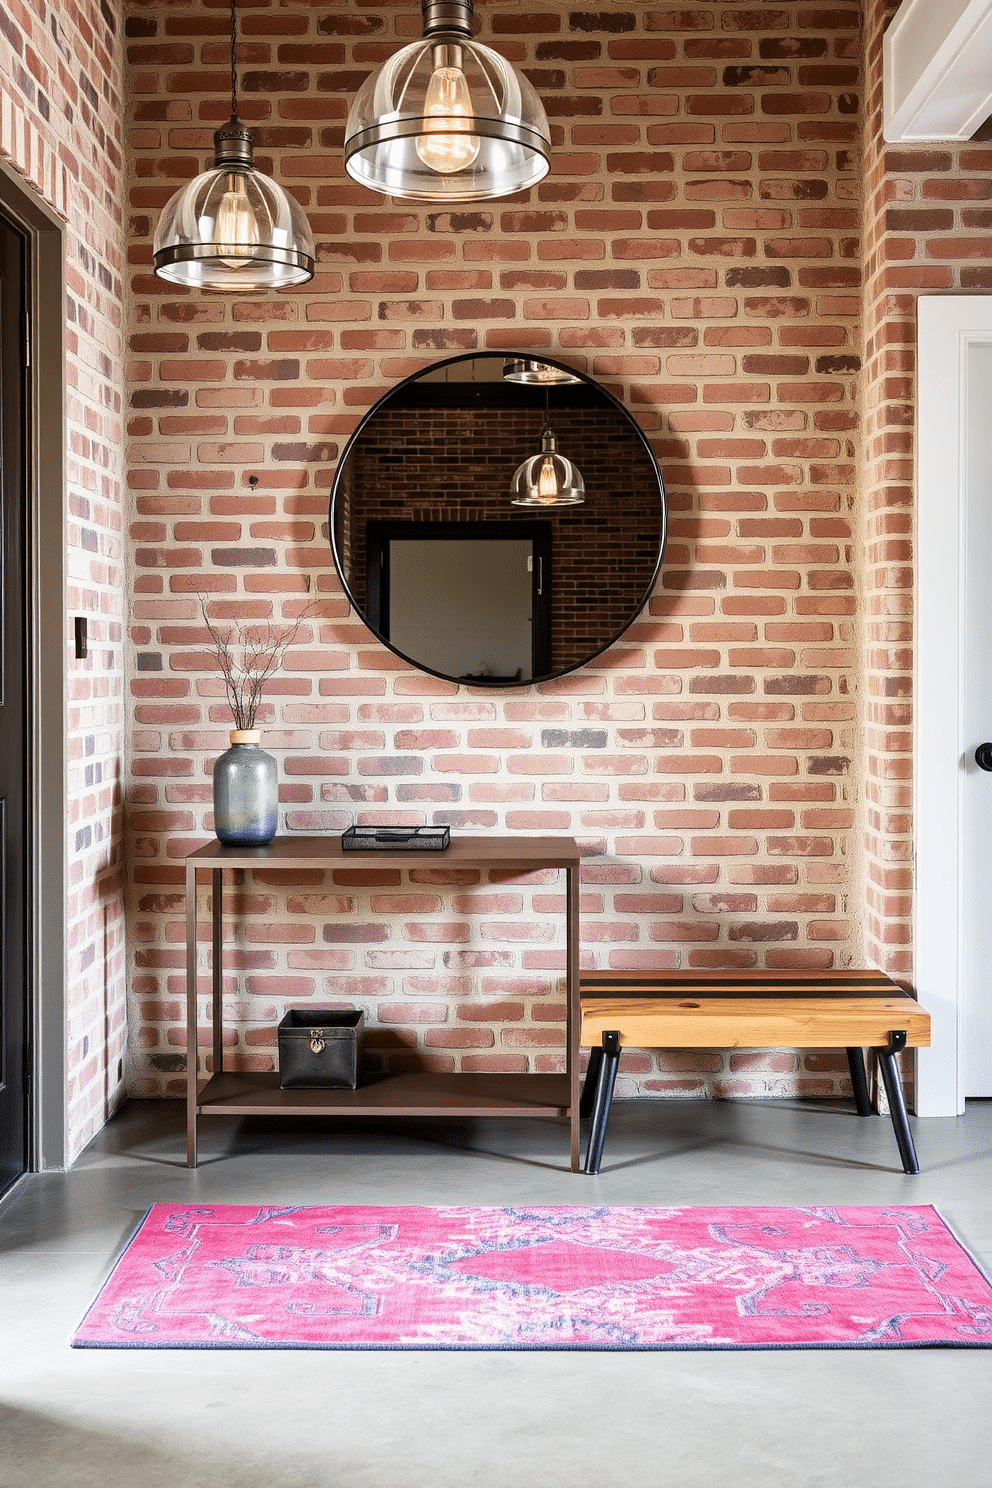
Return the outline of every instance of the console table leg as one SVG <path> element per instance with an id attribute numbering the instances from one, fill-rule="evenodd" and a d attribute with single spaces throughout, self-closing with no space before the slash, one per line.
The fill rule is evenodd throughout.
<path id="1" fill-rule="evenodd" d="M 197 1077 L 198 1073 L 197 1042 L 197 959 L 196 866 L 187 860 L 186 877 L 186 954 L 187 1080 L 187 1166 L 195 1169 L 197 1162 Z"/>
<path id="2" fill-rule="evenodd" d="M 213 1073 L 221 1073 L 224 1067 L 222 1001 L 223 963 L 222 943 L 223 935 L 223 869 L 213 869 L 212 876 L 212 1038 Z"/>
<path id="3" fill-rule="evenodd" d="M 570 1166 L 572 1172 L 579 1172 L 581 1168 L 580 1143 L 581 1102 L 579 1084 L 579 1042 L 580 1020 L 579 984 L 580 933 L 580 872 L 577 864 L 565 868 L 566 890 L 566 1066 L 569 1082 Z"/>

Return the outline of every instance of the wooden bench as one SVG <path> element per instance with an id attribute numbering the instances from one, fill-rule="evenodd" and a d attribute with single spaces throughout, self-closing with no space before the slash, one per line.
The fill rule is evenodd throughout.
<path id="1" fill-rule="evenodd" d="M 599 1172 L 621 1047 L 654 1048 L 846 1048 L 858 1116 L 872 1114 L 863 1050 L 866 1046 L 876 1050 L 904 1172 L 920 1172 L 895 1057 L 903 1048 L 927 1046 L 930 1041 L 930 1015 L 882 971 L 848 970 L 811 973 L 760 971 L 589 972 L 580 974 L 581 1046 L 591 1049 L 580 1113 L 593 1116 L 585 1172 Z"/>

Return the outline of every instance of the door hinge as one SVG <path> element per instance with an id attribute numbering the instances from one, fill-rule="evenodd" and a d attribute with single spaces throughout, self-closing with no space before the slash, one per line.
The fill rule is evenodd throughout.
<path id="1" fill-rule="evenodd" d="M 24 311 L 24 364 L 25 368 L 30 368 L 32 364 L 32 350 L 31 317 L 29 311 Z"/>

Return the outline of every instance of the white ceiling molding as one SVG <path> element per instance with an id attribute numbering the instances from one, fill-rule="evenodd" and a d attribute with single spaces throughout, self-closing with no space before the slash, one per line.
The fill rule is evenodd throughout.
<path id="1" fill-rule="evenodd" d="M 883 75 L 884 139 L 888 142 L 969 139 L 992 112 L 992 0 L 905 0 L 884 36 L 884 71 Z"/>

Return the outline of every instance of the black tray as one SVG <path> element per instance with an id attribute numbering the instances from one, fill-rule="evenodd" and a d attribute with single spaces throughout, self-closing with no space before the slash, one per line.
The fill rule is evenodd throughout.
<path id="1" fill-rule="evenodd" d="M 401 827 L 351 826 L 340 836 L 343 851 L 407 850 L 416 851 L 442 851 L 450 845 L 450 831 L 447 825 L 437 827 L 429 826 Z"/>

